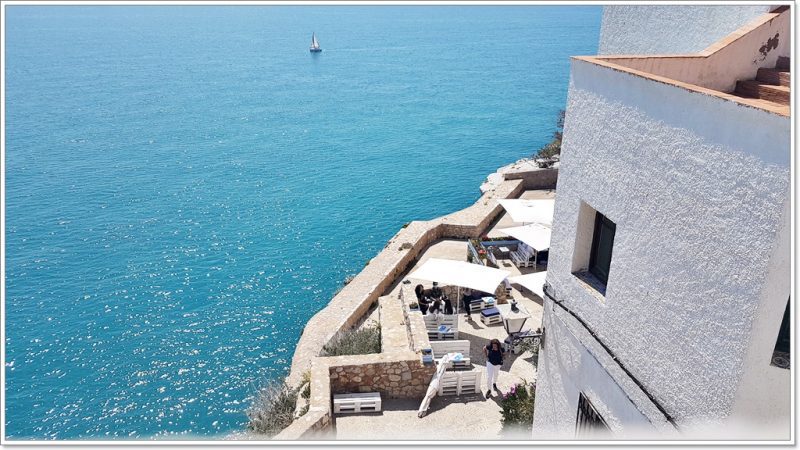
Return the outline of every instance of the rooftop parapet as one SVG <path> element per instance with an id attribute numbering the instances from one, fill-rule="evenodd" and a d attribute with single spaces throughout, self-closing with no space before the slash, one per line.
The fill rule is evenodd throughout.
<path id="1" fill-rule="evenodd" d="M 791 11 L 789 6 L 781 6 L 773 11 L 762 15 L 699 53 L 683 55 L 623 55 L 601 56 L 576 56 L 575 59 L 606 67 L 695 92 L 716 97 L 786 117 L 790 115 L 790 106 L 755 98 L 745 98 L 734 93 L 738 81 L 756 78 L 759 69 L 777 66 L 779 57 L 789 56 L 791 41 Z"/>

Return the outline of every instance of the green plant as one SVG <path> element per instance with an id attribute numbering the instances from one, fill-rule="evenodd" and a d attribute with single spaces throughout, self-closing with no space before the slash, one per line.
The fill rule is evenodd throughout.
<path id="1" fill-rule="evenodd" d="M 311 376 L 310 371 L 307 371 L 302 374 L 301 381 L 301 386 L 305 386 L 304 387 L 300 394 L 302 398 L 306 399 L 310 399 L 311 381 Z"/>
<path id="2" fill-rule="evenodd" d="M 381 341 L 380 326 L 361 328 L 339 332 L 322 349 L 321 356 L 335 356 L 380 353 L 381 349 Z"/>
<path id="3" fill-rule="evenodd" d="M 532 427 L 535 398 L 535 383 L 530 384 L 523 380 L 523 382 L 514 385 L 509 392 L 505 393 L 500 402 L 502 410 L 502 421 L 503 431 L 507 433 L 529 432 Z"/>
<path id="4" fill-rule="evenodd" d="M 560 110 L 557 122 L 557 129 L 553 134 L 552 141 L 538 150 L 534 157 L 539 158 L 549 158 L 555 155 L 560 155 L 563 135 L 563 130 L 565 118 L 565 110 Z"/>
<path id="5" fill-rule="evenodd" d="M 300 411 L 298 416 L 301 417 L 306 414 L 309 410 L 310 408 L 310 404 L 306 404 Z"/>
<path id="6" fill-rule="evenodd" d="M 248 429 L 257 433 L 273 436 L 277 434 L 292 423 L 297 402 L 297 389 L 289 387 L 285 382 L 274 380 L 269 382 L 258 391 L 251 405 L 246 412 L 248 419 Z"/>
<path id="7" fill-rule="evenodd" d="M 419 308 L 419 304 L 416 302 L 412 302 L 409 304 L 409 308 L 412 309 L 417 309 Z"/>

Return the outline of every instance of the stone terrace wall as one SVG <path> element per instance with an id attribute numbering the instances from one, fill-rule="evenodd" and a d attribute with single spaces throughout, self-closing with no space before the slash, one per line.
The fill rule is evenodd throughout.
<path id="1" fill-rule="evenodd" d="M 423 365 L 419 355 L 410 351 L 403 355 L 398 354 L 384 355 L 380 358 L 367 358 L 368 355 L 361 359 L 353 357 L 330 366 L 331 390 L 332 394 L 362 392 L 380 392 L 384 398 L 397 398 L 420 399 L 424 396 L 431 379 L 435 371 L 435 366 L 431 365 L 427 366 Z"/>
<path id="2" fill-rule="evenodd" d="M 407 317 L 402 300 L 391 296 L 384 296 L 379 299 L 381 330 L 382 352 L 378 354 L 356 355 L 329 357 L 313 357 L 311 363 L 311 394 L 309 411 L 276 436 L 277 440 L 317 439 L 326 437 L 332 422 L 331 402 L 332 394 L 360 392 L 380 392 L 384 398 L 423 398 L 435 370 L 434 366 L 426 366 L 422 364 L 421 355 L 411 349 L 411 337 L 408 332 Z M 420 345 L 428 345 L 426 340 Z"/>

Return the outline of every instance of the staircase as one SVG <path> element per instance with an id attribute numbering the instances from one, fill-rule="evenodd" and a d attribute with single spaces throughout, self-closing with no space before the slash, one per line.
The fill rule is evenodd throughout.
<path id="1" fill-rule="evenodd" d="M 755 80 L 745 80 L 737 82 L 734 94 L 741 97 L 759 99 L 781 105 L 789 106 L 790 100 L 790 59 L 786 57 L 779 57 L 775 68 L 759 68 Z"/>

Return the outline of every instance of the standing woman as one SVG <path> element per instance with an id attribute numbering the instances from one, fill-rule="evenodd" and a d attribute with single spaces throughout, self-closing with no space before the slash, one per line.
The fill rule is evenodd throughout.
<path id="1" fill-rule="evenodd" d="M 486 357 L 487 379 L 487 390 L 486 396 L 491 397 L 491 389 L 488 388 L 490 384 L 494 390 L 500 392 L 496 385 L 497 378 L 501 367 L 503 363 L 503 353 L 505 352 L 498 339 L 492 339 L 489 344 L 483 350 Z"/>

